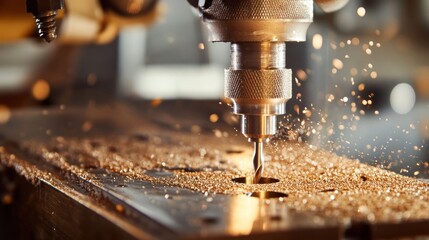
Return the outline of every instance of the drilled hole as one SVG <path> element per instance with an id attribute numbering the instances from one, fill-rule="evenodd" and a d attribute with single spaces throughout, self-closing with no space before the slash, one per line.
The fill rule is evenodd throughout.
<path id="1" fill-rule="evenodd" d="M 265 191 L 263 192 L 257 192 L 249 193 L 248 196 L 257 198 L 262 199 L 282 198 L 284 198 L 288 197 L 288 194 L 277 192 Z"/>
<path id="2" fill-rule="evenodd" d="M 143 142 L 147 142 L 149 139 L 149 135 L 143 134 L 136 134 L 132 136 L 135 140 Z"/>
<path id="3" fill-rule="evenodd" d="M 321 192 L 334 192 L 337 190 L 335 189 L 326 189 L 324 190 L 319 191 Z"/>
<path id="4" fill-rule="evenodd" d="M 249 184 L 247 185 L 253 184 L 253 177 L 240 177 L 238 178 L 233 178 L 232 181 L 239 183 L 240 183 Z M 262 177 L 258 183 L 256 184 L 268 184 L 275 183 L 279 182 L 279 180 L 274 178 L 270 178 Z"/>
<path id="5" fill-rule="evenodd" d="M 113 146 L 109 146 L 108 149 L 109 152 L 113 153 L 117 153 L 119 150 L 117 147 Z"/>
<path id="6" fill-rule="evenodd" d="M 90 143 L 91 147 L 95 149 L 95 148 L 99 148 L 101 145 L 101 143 L 96 141 L 91 141 Z"/>
<path id="7" fill-rule="evenodd" d="M 226 164 L 228 162 L 225 160 L 221 160 L 220 159 L 219 164 Z"/>
<path id="8" fill-rule="evenodd" d="M 270 217 L 270 220 L 273 221 L 281 221 L 282 219 L 283 218 L 279 215 L 274 215 Z"/>
<path id="9" fill-rule="evenodd" d="M 208 217 L 203 217 L 200 219 L 201 223 L 201 224 L 205 225 L 209 225 L 216 224 L 218 222 L 218 218 L 214 217 L 206 216 Z"/>
<path id="10" fill-rule="evenodd" d="M 201 172 L 205 170 L 203 168 L 199 168 L 183 167 L 169 167 L 171 168 L 164 167 L 163 169 L 170 171 L 174 171 L 189 172 Z"/>
<path id="11" fill-rule="evenodd" d="M 226 153 L 229 154 L 240 154 L 244 152 L 243 150 L 235 149 L 230 149 L 226 150 Z"/>

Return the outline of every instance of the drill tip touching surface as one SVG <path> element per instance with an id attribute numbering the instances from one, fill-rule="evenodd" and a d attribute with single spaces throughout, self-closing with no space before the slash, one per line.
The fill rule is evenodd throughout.
<path id="1" fill-rule="evenodd" d="M 254 172 L 253 184 L 258 184 L 260 181 L 261 180 L 264 168 L 264 160 L 263 143 L 263 139 L 259 139 L 261 138 L 252 141 L 254 141 L 254 147 L 253 162 L 255 173 Z"/>

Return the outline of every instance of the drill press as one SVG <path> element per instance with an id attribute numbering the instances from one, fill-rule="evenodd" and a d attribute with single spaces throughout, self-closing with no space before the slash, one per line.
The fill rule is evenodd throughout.
<path id="1" fill-rule="evenodd" d="M 231 66 L 225 70 L 225 98 L 232 104 L 233 112 L 241 117 L 241 133 L 254 143 L 254 151 L 253 160 L 255 172 L 253 183 L 259 183 L 264 169 L 264 159 L 263 144 L 276 134 L 277 126 L 277 116 L 281 115 L 286 113 L 286 102 L 291 98 L 292 92 L 291 70 L 286 68 L 286 41 L 306 41 L 306 31 L 313 19 L 313 0 L 247 0 L 243 1 L 231 0 L 214 0 L 210 1 L 199 1 L 199 10 L 205 24 L 209 30 L 209 40 L 216 42 L 231 42 Z"/>
<path id="2" fill-rule="evenodd" d="M 216 42 L 231 42 L 231 63 L 229 68 L 225 70 L 225 97 L 232 106 L 234 113 L 241 116 L 241 131 L 254 145 L 253 161 L 255 170 L 254 183 L 259 183 L 264 169 L 264 161 L 263 144 L 276 134 L 277 126 L 277 116 L 286 114 L 286 103 L 292 96 L 292 86 L 291 70 L 286 68 L 286 42 L 291 41 L 297 42 L 306 40 L 306 32 L 313 19 L 313 0 L 187 0 L 192 6 L 198 7 L 200 15 L 208 29 L 209 40 Z M 27 0 L 27 9 L 37 17 L 40 11 L 56 13 L 56 10 L 62 8 L 61 0 L 52 1 L 45 0 Z M 49 17 L 38 21 L 40 35 L 49 41 L 55 37 L 54 17 Z M 344 6 L 349 0 L 315 0 L 325 12 L 335 11 Z M 125 1 L 120 0 L 102 1 L 105 6 L 107 2 L 113 6 L 126 7 Z M 44 27 L 48 22 L 50 27 Z M 51 2 L 58 3 L 53 5 Z"/>

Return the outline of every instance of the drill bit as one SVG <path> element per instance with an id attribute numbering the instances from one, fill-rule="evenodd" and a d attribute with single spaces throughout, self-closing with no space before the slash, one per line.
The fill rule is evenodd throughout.
<path id="1" fill-rule="evenodd" d="M 257 138 L 259 139 L 254 140 L 254 147 L 253 162 L 255 173 L 253 180 L 253 184 L 257 184 L 260 182 L 264 168 L 264 160 L 263 145 L 263 141 L 261 138 Z"/>

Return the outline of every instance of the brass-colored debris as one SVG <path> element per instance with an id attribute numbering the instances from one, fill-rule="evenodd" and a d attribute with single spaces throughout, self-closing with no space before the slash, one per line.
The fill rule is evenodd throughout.
<path id="1" fill-rule="evenodd" d="M 251 192 L 271 191 L 287 193 L 287 197 L 282 202 L 292 209 L 305 212 L 313 212 L 338 219 L 346 223 L 351 221 L 392 222 L 429 218 L 429 185 L 421 181 L 378 168 L 366 165 L 302 143 L 279 141 L 268 146 L 264 177 L 280 179 L 278 183 L 249 185 L 232 181 L 235 177 L 252 176 L 251 148 L 243 143 L 234 143 L 203 135 L 172 135 L 165 136 L 142 135 L 84 139 L 55 138 L 50 144 L 43 144 L 36 141 L 27 141 L 21 146 L 31 154 L 43 156 L 43 159 L 62 168 L 79 172 L 87 178 L 91 178 L 88 169 L 101 168 L 127 176 L 170 186 L 177 186 L 198 191 L 222 194 L 245 194 Z M 173 173 L 163 177 L 157 178 L 149 176 L 148 171 L 161 171 Z"/>

